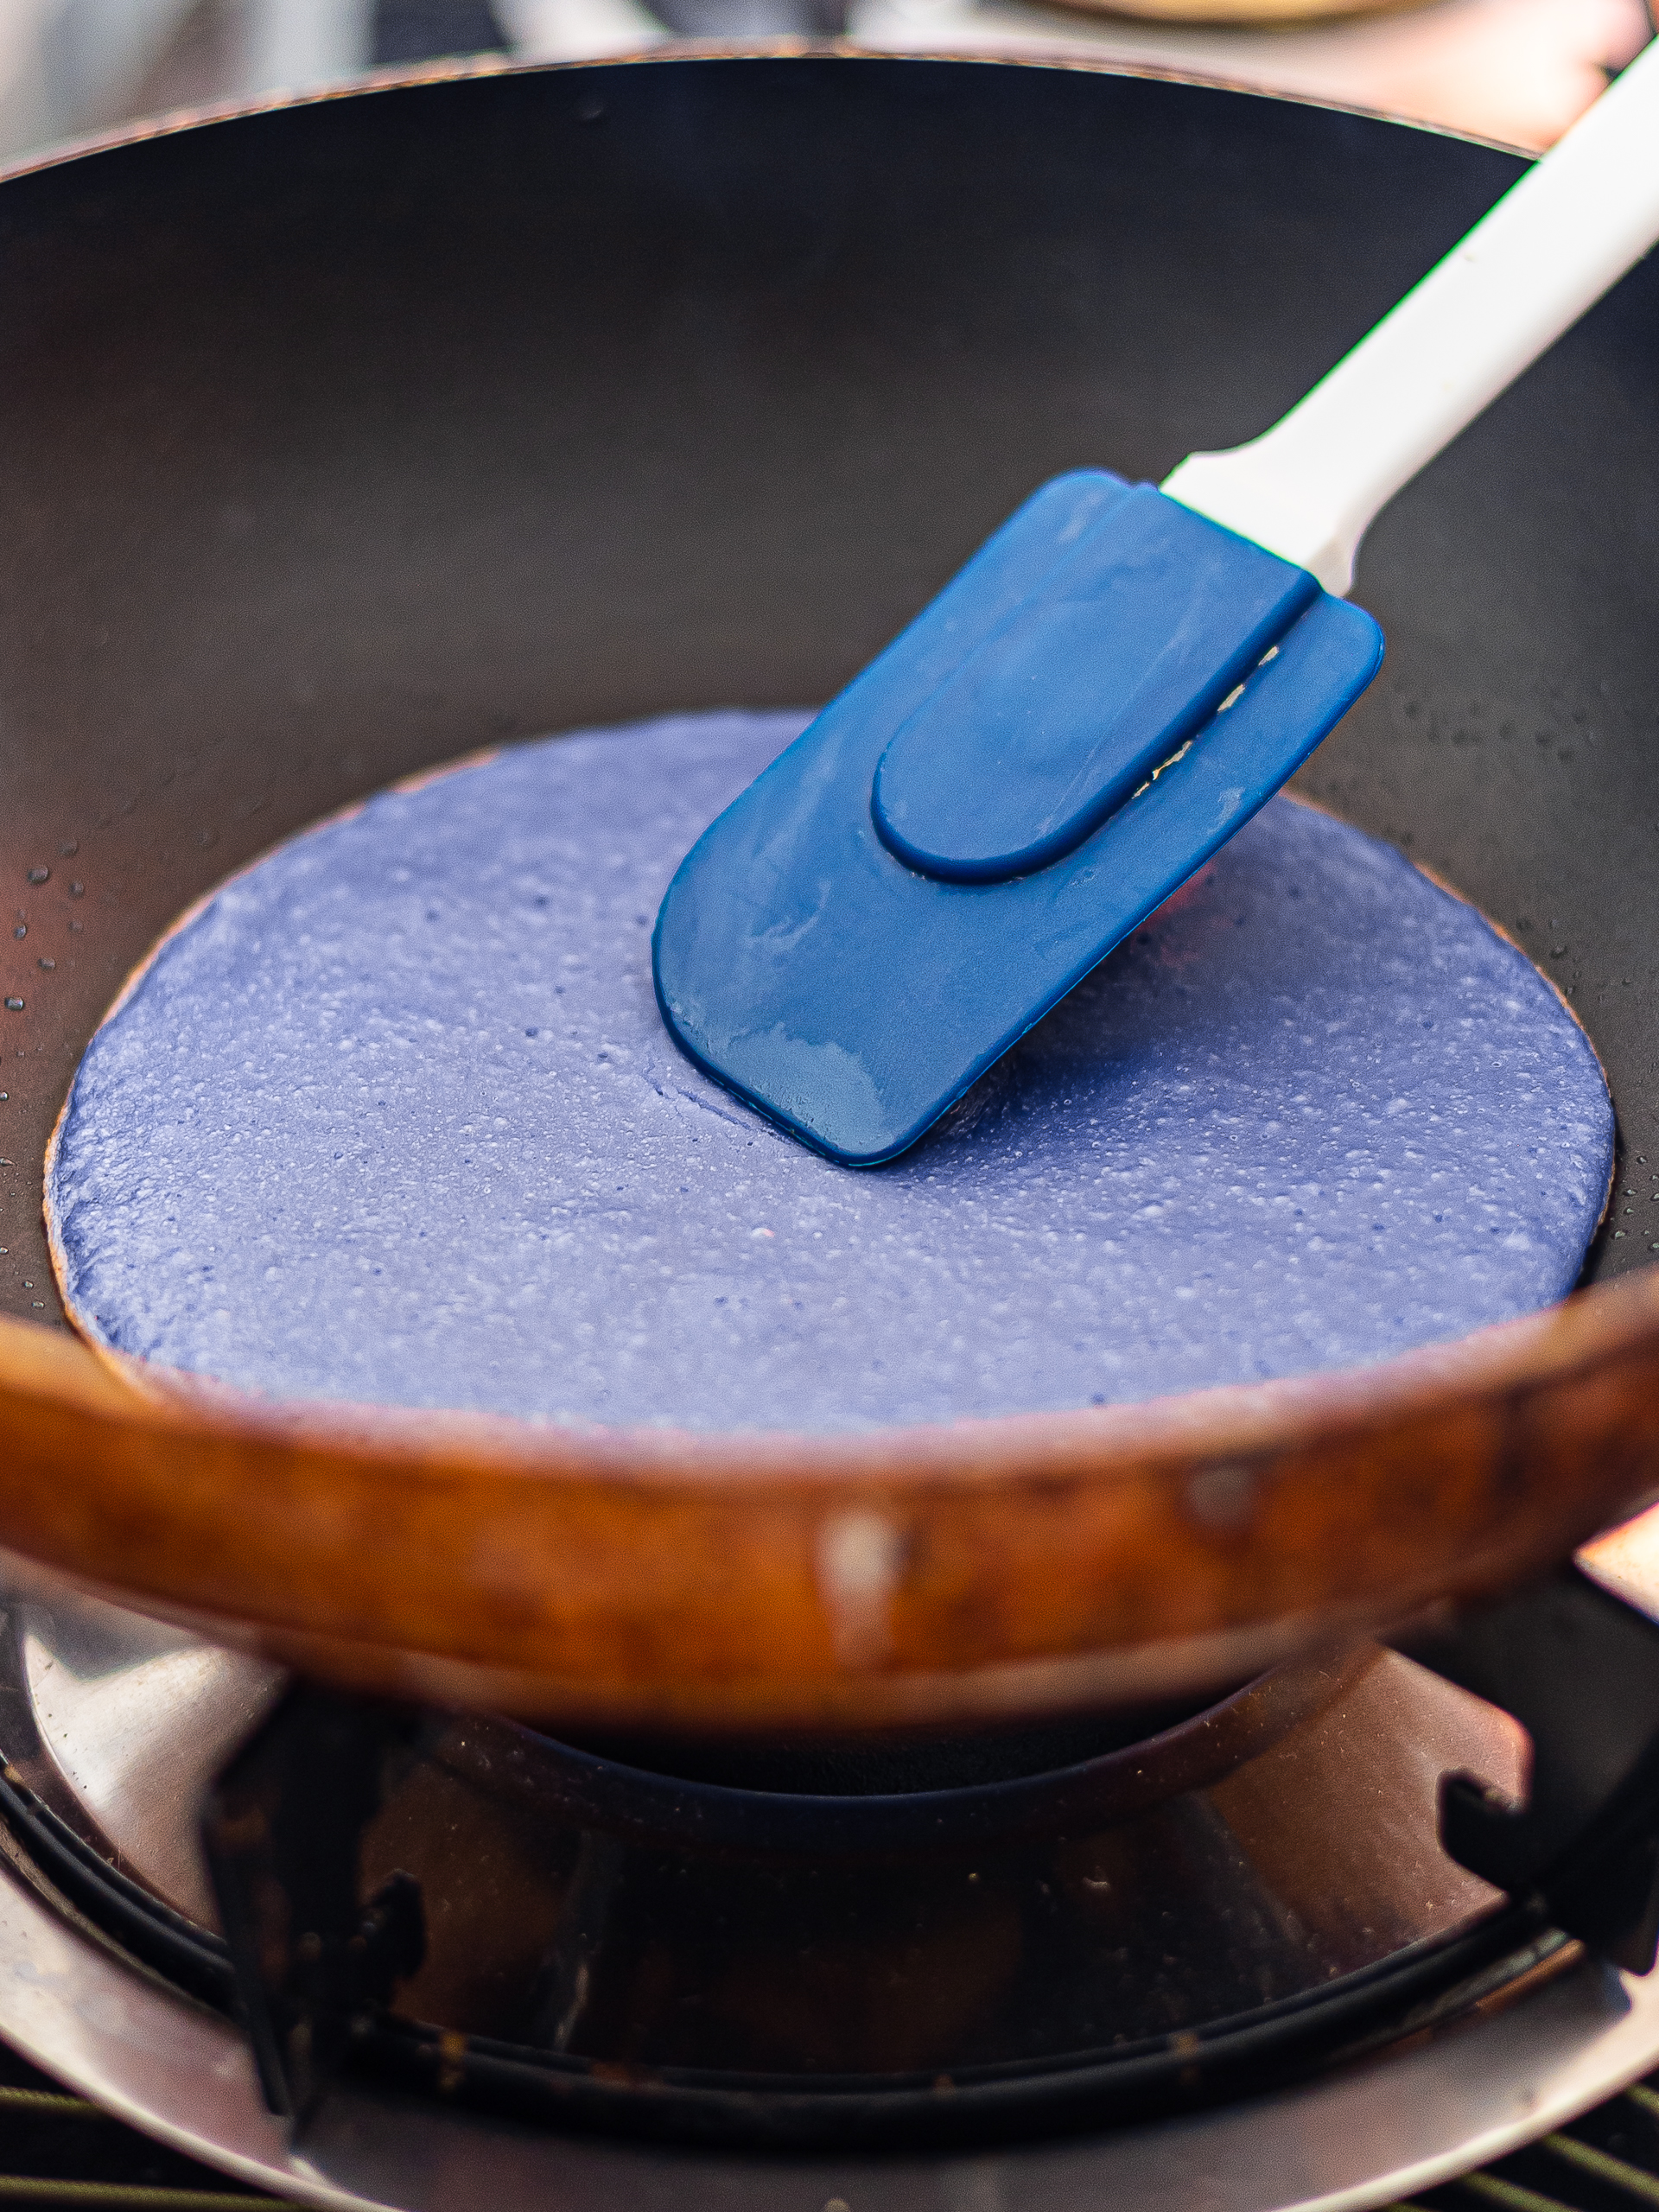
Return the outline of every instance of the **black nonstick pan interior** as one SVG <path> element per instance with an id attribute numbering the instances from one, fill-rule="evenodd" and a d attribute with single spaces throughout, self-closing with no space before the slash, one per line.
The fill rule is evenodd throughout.
<path id="1" fill-rule="evenodd" d="M 1519 173 L 1516 156 L 1432 132 L 1265 98 L 1084 69 L 824 57 L 688 60 L 478 76 L 321 102 L 128 143 L 0 184 L 0 1308 L 58 1322 L 40 1224 L 41 1150 L 80 1051 L 129 969 L 193 897 L 293 828 L 423 764 L 560 727 L 680 707 L 810 702 L 833 693 L 1036 483 L 1081 463 L 1159 480 L 1185 450 L 1233 443 L 1274 420 Z M 1569 995 L 1608 1066 L 1624 1136 L 1616 1202 L 1588 1270 L 1611 1276 L 1659 1250 L 1656 868 L 1659 835 L 1659 268 L 1642 267 L 1387 512 L 1367 542 L 1357 591 L 1389 639 L 1383 677 L 1300 779 L 1302 789 L 1436 870 L 1507 927 Z"/>

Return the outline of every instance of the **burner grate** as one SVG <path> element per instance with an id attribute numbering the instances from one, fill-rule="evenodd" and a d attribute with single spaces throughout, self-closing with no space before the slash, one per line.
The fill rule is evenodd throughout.
<path id="1" fill-rule="evenodd" d="M 1659 2088 L 1641 2083 L 1586 2114 L 1568 2131 L 1557 2131 L 1484 2171 L 1384 2209 L 1386 2212 L 1631 2212 L 1634 2206 L 1659 2208 Z"/>
<path id="2" fill-rule="evenodd" d="M 49 2077 L 0 2046 L 0 2204 L 77 2206 L 89 2212 L 245 2212 L 250 2205 L 276 2205 L 282 2201 L 244 2187 L 116 2120 L 92 2102 L 62 2091 Z"/>

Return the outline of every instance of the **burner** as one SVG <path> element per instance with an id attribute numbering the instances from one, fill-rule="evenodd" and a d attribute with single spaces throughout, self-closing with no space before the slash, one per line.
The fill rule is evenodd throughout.
<path id="1" fill-rule="evenodd" d="M 342 1795 L 381 1758 L 391 1775 L 363 1837 L 363 1883 L 391 1908 L 416 1887 L 425 1902 L 426 1954 L 355 2059 L 382 2074 L 514 2112 L 683 2139 L 912 2148 L 1067 2126 L 1205 2093 L 1370 2031 L 1377 2016 L 1438 1997 L 1538 1937 L 1437 1848 L 1433 1794 L 1442 1769 L 1471 1767 L 1510 1794 L 1520 1787 L 1520 1751 L 1510 1724 L 1394 1655 L 1369 1649 L 1328 1665 L 1269 1677 L 1150 1738 L 1054 1770 L 953 1788 L 836 1794 L 815 1760 L 813 1796 L 652 1774 L 497 1721 L 440 1721 L 377 1742 L 355 1707 L 321 1693 L 299 1694 L 221 1787 L 216 1824 L 264 1960 L 272 1880 L 308 1898 L 322 1878 L 321 1851 L 281 1837 L 298 1777 L 336 1776 Z M 925 1769 L 966 1750 L 934 1744 L 918 1754 Z"/>
<path id="2" fill-rule="evenodd" d="M 416 2208 L 525 2194 L 538 2157 L 582 2197 L 661 2185 L 671 2152 L 550 2133 L 536 2146 L 481 2107 L 555 2113 L 565 2124 L 836 2152 L 955 2138 L 944 2173 L 1040 2174 L 1053 2205 L 1121 2172 L 1132 2198 L 1205 2141 L 1284 2122 L 1298 2101 L 1362 2101 L 1376 2061 L 1254 2100 L 1076 2144 L 976 2151 L 976 2137 L 1094 2125 L 1128 2108 L 1180 2102 L 1201 2049 L 1236 2042 L 1228 2086 L 1459 2012 L 1470 2024 L 1386 2062 L 1455 2065 L 1459 2094 L 1414 2113 L 1399 2148 L 1439 2122 L 1441 2169 L 1493 2152 L 1506 2099 L 1570 2080 L 1576 2105 L 1651 2063 L 1659 2033 L 1644 1987 L 1593 1967 L 1444 1856 L 1435 1836 L 1435 1783 L 1446 1767 L 1471 1767 L 1507 1792 L 1520 1785 L 1522 1746 L 1513 1722 L 1409 1661 L 1372 1646 L 1258 1682 L 1133 1745 L 1059 1739 L 1071 1763 L 1034 1773 L 1014 1738 L 887 1746 L 878 1773 L 840 1751 L 775 1745 L 764 1761 L 702 1744 L 668 1762 L 664 1745 L 563 1745 L 504 1721 L 425 1718 L 384 1757 L 395 1772 L 363 1840 L 367 1887 L 400 1871 L 423 1896 L 426 1953 L 374 2037 L 371 2072 L 332 2091 L 289 2150 L 255 2095 L 229 2009 L 232 1975 L 193 1842 L 193 1805 L 230 1744 L 277 1695 L 271 1671 L 100 1604 L 21 1580 L 10 1593 L 3 1731 L 12 1859 L 36 1893 L 5 1884 L 0 1910 L 8 2033 L 64 2077 L 245 2177 L 310 2194 L 324 2184 Z M 912 2163 L 877 2161 L 848 2202 L 907 2205 Z M 238 1767 L 293 1732 L 315 1693 L 280 1703 Z M 1273 2204 L 1259 2151 L 1238 2171 L 1229 2203 Z M 474 2181 L 435 2154 L 431 2129 L 459 2132 Z M 385 2077 L 438 2093 L 410 2107 Z"/>
<path id="3" fill-rule="evenodd" d="M 664 1774 L 665 1745 L 571 1746 L 499 1720 L 425 1720 L 365 1829 L 362 1872 L 371 1890 L 399 1872 L 425 1899 L 425 1958 L 404 1983 L 373 2057 L 378 2067 L 501 2102 L 663 2133 L 801 2141 L 958 2139 L 1179 2096 L 1201 2035 L 1247 2070 L 1369 2029 L 1378 2011 L 1438 1996 L 1534 1939 L 1435 1840 L 1435 1785 L 1443 1770 L 1470 1768 L 1509 1796 L 1520 1791 L 1522 1748 L 1514 1723 L 1397 1655 L 1365 1646 L 1320 1665 L 1281 1671 L 1135 1742 L 1101 1723 L 880 1746 L 689 1747 Z M 154 1898 L 156 1931 L 192 1931 L 203 1960 L 222 1959 L 192 1836 L 194 1804 L 209 1775 L 275 1687 L 268 1672 L 82 1599 L 14 1607 L 6 1737 L 15 1821 L 89 1917 L 111 1919 L 92 1870 L 102 1860 L 124 1884 L 118 1929 L 133 1944 L 138 1898 Z M 327 1754 L 308 1738 L 299 1747 L 313 1777 Z M 313 1694 L 310 1727 L 338 1704 Z"/>
<path id="4" fill-rule="evenodd" d="M 1322 2136 L 1321 2154 L 1412 2186 L 1496 2152 L 1650 2066 L 1659 2048 L 1659 1995 L 1615 1974 L 1447 1858 L 1436 1831 L 1439 1777 L 1471 1770 L 1507 1799 L 1524 1787 L 1525 1740 L 1512 1719 L 1396 1652 L 1366 1644 L 1264 1677 L 1203 1709 L 951 1738 L 758 1745 L 611 1736 L 573 1745 L 500 1719 L 418 1714 L 284 1686 L 271 1669 L 45 1582 L 12 1564 L 0 1710 L 9 1859 L 27 1885 L 0 1885 L 0 1970 L 7 2035 L 63 2077 L 245 2177 L 307 2194 L 322 2184 L 419 2211 L 523 2194 L 538 2158 L 582 2199 L 625 2186 L 648 2202 L 688 2143 L 772 2158 L 719 2171 L 815 2174 L 822 2158 L 861 2159 L 853 2204 L 909 2209 L 915 2152 L 950 2153 L 931 2173 L 1040 2177 L 1046 2208 L 1109 2187 L 1117 2202 L 1168 2190 L 1174 2160 L 1242 2156 L 1225 2203 L 1248 2212 L 1280 2202 L 1264 2146 L 1295 2111 L 1351 2108 L 1359 2133 Z M 279 1864 L 285 1768 L 361 1830 L 360 1889 L 378 1896 L 391 1999 L 293 2139 L 261 2106 L 232 2012 L 235 1978 L 195 1840 L 195 1808 L 219 1770 L 219 1886 L 232 1912 L 272 1876 L 327 1875 L 313 1824 Z M 416 2174 L 404 2158 L 434 2128 L 480 2163 Z M 1376 2084 L 1428 2067 L 1437 2096 L 1397 2110 Z M 264 2055 L 279 2096 L 296 2079 L 278 2038 Z M 526 2114 L 556 2126 L 539 2139 L 513 2132 Z"/>

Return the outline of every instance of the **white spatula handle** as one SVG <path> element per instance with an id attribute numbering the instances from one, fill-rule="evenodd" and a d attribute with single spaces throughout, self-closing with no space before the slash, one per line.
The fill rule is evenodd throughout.
<path id="1" fill-rule="evenodd" d="M 1336 367 L 1273 428 L 1249 443 L 1225 452 L 1193 454 L 1178 466 L 1161 487 L 1171 497 L 1313 572 L 1331 593 L 1346 594 L 1360 537 L 1381 507 L 1659 240 L 1659 41 L 1656 41 L 1462 240 Z"/>

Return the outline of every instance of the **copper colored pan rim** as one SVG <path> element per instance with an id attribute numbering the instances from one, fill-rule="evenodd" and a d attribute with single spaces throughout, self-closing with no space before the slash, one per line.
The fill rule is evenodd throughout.
<path id="1" fill-rule="evenodd" d="M 1289 88 L 1282 90 L 1208 71 L 1101 54 L 1084 42 L 1071 52 L 863 48 L 853 38 L 785 37 L 766 40 L 671 39 L 634 50 L 569 60 L 515 60 L 489 53 L 370 72 L 300 90 L 275 90 L 169 109 L 102 130 L 81 133 L 0 160 L 0 185 L 90 156 L 219 124 L 296 109 L 482 79 L 706 62 L 813 59 L 1052 71 L 1113 77 L 1229 92 L 1243 98 L 1348 115 L 1532 160 L 1536 149 L 1424 118 Z M 1102 13 L 1090 0 L 1065 0 L 1084 18 Z M 1426 4 L 1426 0 L 1395 0 L 1388 13 Z"/>
<path id="2" fill-rule="evenodd" d="M 1429 0 L 1065 0 L 1065 4 L 1095 14 L 1137 22 L 1192 27 L 1249 29 L 1306 28 L 1356 18 L 1408 13 L 1429 4 Z"/>
<path id="3" fill-rule="evenodd" d="M 1540 1571 L 1649 1492 L 1659 1462 L 1659 1275 L 1643 1272 L 1541 1313 L 1373 1368 L 1093 1411 L 835 1437 L 572 1430 L 380 1408 L 267 1405 L 213 1385 L 134 1388 L 118 1365 L 30 1323 L 0 1321 L 0 1416 L 10 1438 L 5 1541 L 70 1580 L 341 1681 L 541 1717 L 745 1726 L 888 1725 L 1146 1700 L 1225 1683 L 1325 1640 L 1395 1622 L 1433 1600 L 1498 1588 Z"/>

